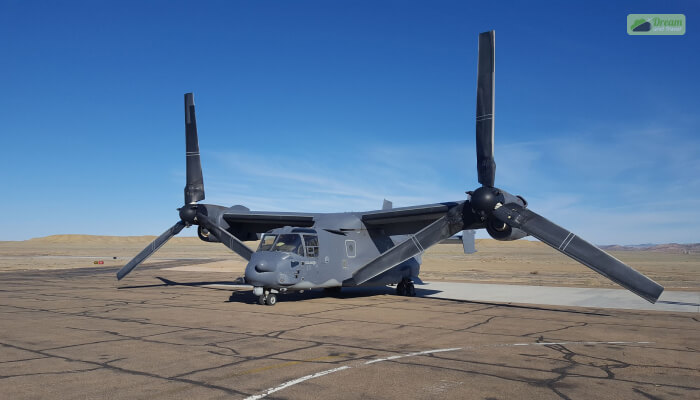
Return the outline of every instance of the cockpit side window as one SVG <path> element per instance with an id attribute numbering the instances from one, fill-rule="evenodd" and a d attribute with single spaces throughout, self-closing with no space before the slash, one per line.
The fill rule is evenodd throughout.
<path id="1" fill-rule="evenodd" d="M 303 235 L 304 240 L 306 249 L 306 253 L 307 257 L 318 257 L 319 246 L 318 243 L 318 237 L 315 235 Z"/>
<path id="2" fill-rule="evenodd" d="M 271 234 L 265 234 L 261 240 L 259 246 L 258 251 L 271 251 L 276 238 L 277 238 L 277 235 Z"/>
<path id="3" fill-rule="evenodd" d="M 275 243 L 272 251 L 288 252 L 293 253 L 304 256 L 304 251 L 302 243 L 301 236 L 297 234 L 281 234 L 278 239 Z"/>

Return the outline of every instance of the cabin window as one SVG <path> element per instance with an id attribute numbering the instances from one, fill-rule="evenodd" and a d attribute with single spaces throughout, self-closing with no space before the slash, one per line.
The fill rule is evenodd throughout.
<path id="1" fill-rule="evenodd" d="M 346 253 L 348 258 L 354 258 L 356 255 L 356 244 L 354 240 L 347 240 L 345 241 L 346 249 Z"/>
<path id="2" fill-rule="evenodd" d="M 303 235 L 304 240 L 306 249 L 306 253 L 307 257 L 317 257 L 319 249 L 318 241 L 318 237 L 315 235 Z"/>
<path id="3" fill-rule="evenodd" d="M 265 234 L 261 240 L 258 250 L 259 251 L 271 251 L 276 238 L 277 238 L 277 235 L 271 234 Z"/>
<path id="4" fill-rule="evenodd" d="M 303 256 L 304 254 L 304 250 L 301 238 L 301 236 L 297 234 L 281 234 L 275 243 L 272 251 L 287 252 L 294 253 Z"/>

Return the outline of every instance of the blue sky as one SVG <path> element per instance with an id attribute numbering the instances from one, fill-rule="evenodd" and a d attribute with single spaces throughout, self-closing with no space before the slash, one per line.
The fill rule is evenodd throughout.
<path id="1" fill-rule="evenodd" d="M 496 185 L 527 198 L 532 209 L 595 243 L 700 242 L 700 40 L 695 28 L 700 17 L 697 2 L 589 2 L 343 1 L 69 2 L 3 1 L 0 5 L 1 132 L 5 150 L 0 165 L 2 183 L 0 240 L 19 240 L 59 233 L 126 235 L 158 234 L 178 220 L 176 208 L 183 204 L 184 170 L 183 92 L 195 92 L 207 202 L 229 205 L 243 204 L 253 209 L 322 212 L 377 209 L 385 197 L 398 206 L 465 199 L 464 191 L 478 188 L 475 167 L 474 134 L 477 33 L 496 29 Z M 625 24 L 628 13 L 685 13 L 688 24 L 686 36 L 627 36 Z"/>

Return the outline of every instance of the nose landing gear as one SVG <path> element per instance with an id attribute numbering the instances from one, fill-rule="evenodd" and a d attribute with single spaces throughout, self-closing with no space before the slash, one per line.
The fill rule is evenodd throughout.
<path id="1" fill-rule="evenodd" d="M 414 297 L 416 294 L 414 286 L 414 283 L 409 279 L 403 279 L 402 281 L 397 284 L 396 291 L 397 295 L 402 296 Z"/>
<path id="2" fill-rule="evenodd" d="M 277 298 L 276 293 L 272 293 L 269 289 L 265 289 L 262 294 L 261 293 L 258 297 L 257 303 L 260 305 L 265 305 L 272 306 L 276 304 L 277 302 Z"/>

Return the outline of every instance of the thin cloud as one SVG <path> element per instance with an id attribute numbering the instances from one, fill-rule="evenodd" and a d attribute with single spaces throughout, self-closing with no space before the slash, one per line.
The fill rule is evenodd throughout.
<path id="1" fill-rule="evenodd" d="M 513 193 L 525 196 L 533 210 L 595 243 L 689 242 L 698 241 L 698 235 L 690 222 L 699 220 L 700 179 L 696 173 L 700 168 L 700 141 L 684 141 L 665 130 L 640 128 L 610 133 L 602 144 L 597 132 L 562 135 L 544 140 L 499 144 L 496 149 L 497 185 Z M 205 154 L 208 164 L 205 173 L 207 201 L 223 204 L 242 204 L 252 209 L 317 212 L 361 211 L 379 209 L 384 198 L 394 201 L 395 207 L 465 199 L 464 191 L 477 188 L 474 146 L 446 146 L 434 143 L 407 142 L 400 145 L 380 143 L 346 152 L 337 159 L 287 157 L 277 155 L 272 160 L 266 155 L 222 151 Z"/>

